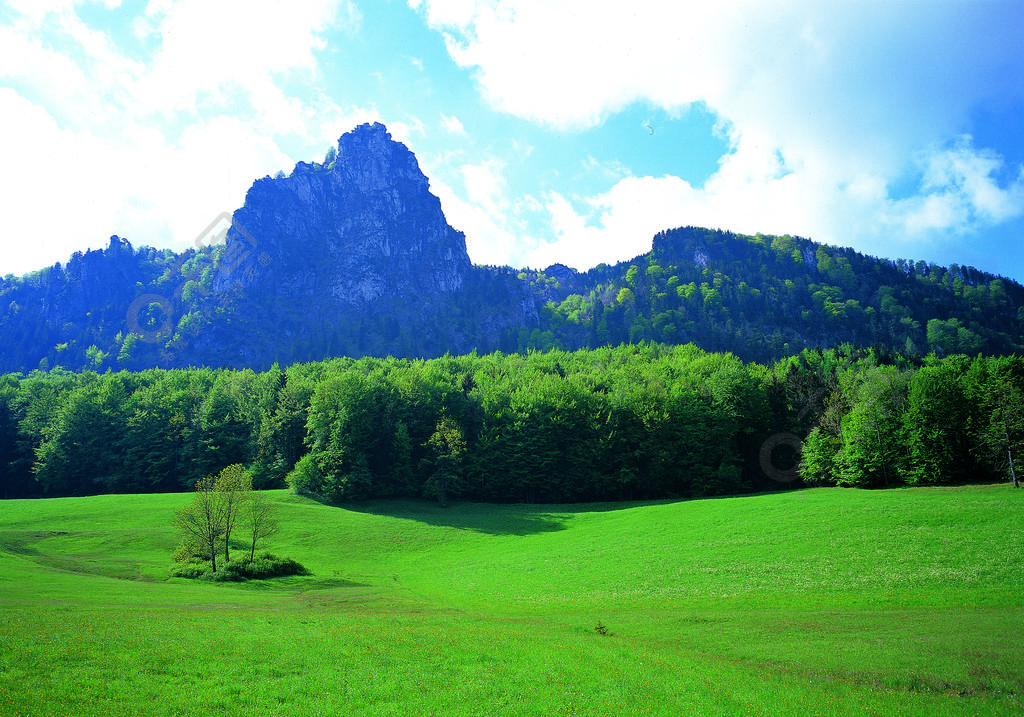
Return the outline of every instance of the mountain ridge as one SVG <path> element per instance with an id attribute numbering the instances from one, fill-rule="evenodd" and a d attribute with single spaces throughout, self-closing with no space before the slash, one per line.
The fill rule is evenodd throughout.
<path id="1" fill-rule="evenodd" d="M 629 342 L 697 343 L 706 349 L 730 351 L 747 360 L 770 361 L 808 347 L 874 343 L 905 353 L 1014 353 L 1024 346 L 1024 288 L 1014 281 L 966 267 L 884 260 L 790 236 L 741 235 L 696 227 L 669 229 L 653 237 L 652 250 L 631 260 L 580 272 L 559 263 L 540 271 L 472 265 L 462 233 L 450 226 L 413 153 L 377 123 L 344 134 L 322 163 L 298 162 L 290 175 L 257 179 L 230 220 L 225 239 L 180 253 L 133 246 L 115 234 L 106 249 L 74 254 L 69 261 L 22 277 L 0 277 L 0 371 L 20 371 L 61 366 L 75 370 L 199 365 L 253 367 L 347 355 L 434 356 L 455 353 L 591 347 Z"/>

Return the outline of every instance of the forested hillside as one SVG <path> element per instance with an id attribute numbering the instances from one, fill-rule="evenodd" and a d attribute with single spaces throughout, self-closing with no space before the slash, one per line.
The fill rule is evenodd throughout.
<path id="1" fill-rule="evenodd" d="M 711 351 L 730 351 L 746 360 L 767 362 L 798 353 L 802 348 L 835 347 L 847 342 L 863 346 L 882 345 L 911 356 L 963 353 L 1007 354 L 1021 351 L 1024 344 L 1024 286 L 965 266 L 942 267 L 921 261 L 885 260 L 791 236 L 747 236 L 688 226 L 663 232 L 654 237 L 652 252 L 612 267 L 603 265 L 581 274 L 562 266 L 519 274 L 530 282 L 539 304 L 541 327 L 535 332 L 520 330 L 518 348 L 578 348 L 645 340 L 673 343 L 693 342 Z"/>
<path id="2" fill-rule="evenodd" d="M 795 237 L 748 236 L 691 227 L 668 230 L 654 237 L 652 251 L 633 260 L 580 273 L 558 264 L 541 271 L 472 265 L 461 233 L 449 225 L 413 154 L 378 125 L 364 125 L 343 136 L 322 162 L 299 162 L 291 174 L 257 179 L 234 215 L 221 214 L 185 253 L 134 246 L 114 235 L 106 249 L 74 254 L 69 261 L 23 277 L 0 277 L 0 371 L 25 372 L 59 366 L 74 372 L 200 366 L 267 369 L 272 365 L 353 356 L 437 357 L 449 353 L 591 348 L 646 341 L 674 344 L 696 343 L 707 350 L 731 352 L 744 360 L 768 363 L 810 348 L 833 348 L 847 342 L 862 346 L 883 346 L 910 356 L 965 354 L 1003 355 L 1024 350 L 1024 286 L 968 266 L 881 259 Z"/>
<path id="3" fill-rule="evenodd" d="M 217 294 L 213 284 L 224 271 L 224 244 L 176 254 L 144 247 L 135 251 L 127 241 L 114 236 L 106 250 L 74 255 L 70 262 L 23 277 L 0 278 L 0 335 L 4 340 L 0 371 L 61 367 L 75 371 L 201 365 L 268 368 L 275 360 L 283 364 L 338 356 L 439 356 L 448 350 L 515 351 L 592 348 L 628 342 L 695 343 L 710 351 L 728 351 L 745 360 L 766 363 L 812 348 L 835 347 L 847 342 L 862 346 L 883 346 L 909 356 L 967 354 L 1004 355 L 1024 351 L 1024 286 L 968 267 L 884 260 L 794 237 L 746 236 L 698 228 L 681 228 L 656 235 L 652 252 L 614 266 L 602 265 L 582 274 L 562 266 L 518 272 L 506 267 L 472 267 L 464 276 L 458 300 L 440 297 L 446 311 L 430 311 L 402 296 L 381 296 L 372 312 L 303 324 L 308 309 L 299 298 L 290 299 L 271 289 L 257 294 L 233 288 Z M 532 292 L 534 306 L 509 310 L 509 295 L 529 303 Z"/>
<path id="4" fill-rule="evenodd" d="M 769 367 L 689 346 L 646 344 L 570 352 L 447 356 L 432 360 L 344 359 L 272 368 L 265 372 L 204 369 L 106 373 L 54 371 L 0 377 L 0 490 L 5 497 L 187 490 L 200 478 L 239 462 L 250 468 L 256 487 L 291 487 L 330 501 L 399 496 L 506 502 L 551 502 L 709 496 L 780 487 L 799 476 L 806 483 L 866 486 L 944 484 L 1005 478 L 1024 437 L 1024 359 L 953 356 L 916 361 L 882 350 L 807 351 Z M 804 460 L 798 471 L 792 462 L 802 443 Z"/>

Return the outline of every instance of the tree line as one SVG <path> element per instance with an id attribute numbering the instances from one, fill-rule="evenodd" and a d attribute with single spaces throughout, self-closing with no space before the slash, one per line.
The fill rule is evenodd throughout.
<path id="1" fill-rule="evenodd" d="M 768 364 L 812 346 L 881 345 L 919 359 L 929 354 L 1002 355 L 1024 352 L 1024 286 L 967 265 L 940 266 L 920 261 L 882 259 L 792 236 L 745 235 L 685 226 L 657 234 L 651 252 L 612 266 L 602 264 L 582 274 L 557 264 L 542 271 L 476 266 L 466 273 L 459 297 L 442 293 L 414 299 L 409 295 L 381 296 L 369 310 L 310 321 L 304 298 L 266 291 L 214 291 L 215 281 L 236 266 L 221 243 L 180 253 L 133 246 L 115 235 L 106 249 L 74 254 L 69 261 L 22 277 L 0 276 L 0 371 L 58 367 L 98 372 L 223 363 L 267 370 L 275 359 L 283 365 L 341 355 L 437 356 L 446 351 L 517 352 L 579 349 L 648 341 L 672 344 L 695 343 L 711 351 L 731 352 L 742 359 Z M 282 316 L 288 317 L 288 336 L 280 333 Z M 309 266 L 316 266 L 321 257 L 308 256 Z"/>
<path id="2" fill-rule="evenodd" d="M 815 372 L 831 387 L 817 421 L 803 442 L 801 476 L 805 483 L 871 487 L 898 485 L 931 485 L 991 479 L 1003 475 L 1018 487 L 1016 464 L 1024 433 L 1024 363 L 1017 357 L 974 358 L 957 355 L 939 361 L 932 356 L 916 369 L 898 365 L 873 365 L 830 372 Z M 799 373 L 800 362 L 790 364 Z"/>
<path id="3" fill-rule="evenodd" d="M 698 497 L 779 488 L 779 473 L 798 478 L 794 483 L 867 486 L 952 483 L 1010 478 L 1022 441 L 1024 365 L 1019 357 L 907 356 L 882 348 L 809 350 L 769 366 L 743 362 L 731 354 L 644 342 L 591 350 L 452 356 L 423 360 L 387 358 L 337 359 L 263 371 L 199 369 L 74 373 L 58 369 L 0 376 L 0 491 L 7 497 L 192 490 L 205 478 L 236 464 L 244 465 L 255 489 L 289 486 L 331 502 L 390 496 L 497 502 L 560 502 Z M 765 454 L 772 435 L 793 436 Z"/>

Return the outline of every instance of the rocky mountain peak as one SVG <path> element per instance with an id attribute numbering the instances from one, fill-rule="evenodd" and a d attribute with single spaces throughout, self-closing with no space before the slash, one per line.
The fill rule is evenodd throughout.
<path id="1" fill-rule="evenodd" d="M 419 168 L 414 155 L 404 144 L 393 140 L 384 124 L 376 123 L 360 125 L 340 137 L 337 144 L 337 159 L 344 163 L 350 160 L 371 157 L 388 160 L 398 165 L 408 165 L 418 173 Z"/>
<path id="2" fill-rule="evenodd" d="M 404 144 L 394 141 L 384 125 L 379 123 L 361 125 L 339 138 L 337 146 L 337 155 L 331 170 L 339 181 L 357 181 L 364 190 L 382 190 L 399 182 L 404 183 L 403 190 L 411 192 L 429 192 L 429 179 L 422 173 L 415 155 Z"/>
<path id="3" fill-rule="evenodd" d="M 299 163 L 289 177 L 257 179 L 247 194 L 245 205 L 234 213 L 226 254 L 229 260 L 214 287 L 217 292 L 239 287 L 261 287 L 301 299 L 312 311 L 330 315 L 342 306 L 365 306 L 384 296 L 423 296 L 457 291 L 471 266 L 463 235 L 447 224 L 438 198 L 429 192 L 429 184 L 411 150 L 392 139 L 383 124 L 363 125 L 339 138 L 337 155 L 328 165 Z"/>

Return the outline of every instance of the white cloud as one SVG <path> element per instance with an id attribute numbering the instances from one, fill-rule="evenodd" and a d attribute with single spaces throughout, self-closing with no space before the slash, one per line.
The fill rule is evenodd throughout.
<path id="1" fill-rule="evenodd" d="M 119 233 L 137 244 L 186 247 L 214 215 L 239 207 L 253 179 L 293 164 L 280 147 L 286 143 L 327 147 L 354 122 L 378 119 L 375 108 L 341 107 L 314 88 L 319 78 L 318 53 L 330 28 L 353 33 L 361 20 L 351 0 L 313 0 L 286 8 L 270 1 L 186 0 L 175 3 L 153 0 L 131 26 L 136 36 L 158 48 L 151 57 L 138 57 L 118 47 L 110 36 L 86 25 L 74 10 L 83 0 L 13 3 L 13 20 L 0 26 L 0 112 L 5 124 L 0 143 L 5 170 L 0 176 L 0 191 L 5 198 L 3 234 L 0 238 L 0 273 L 22 273 L 67 258 L 73 251 L 104 246 L 110 234 Z M 110 8 L 117 0 L 100 0 Z M 301 87 L 302 100 L 291 90 Z"/>
<path id="2" fill-rule="evenodd" d="M 442 158 L 437 167 L 424 168 L 431 177 L 431 190 L 441 201 L 444 213 L 450 225 L 466 234 L 467 252 L 475 263 L 520 266 L 526 261 L 530 250 L 538 242 L 528 235 L 529 218 L 544 215 L 544 206 L 529 194 L 514 201 L 508 198 L 509 190 L 504 174 L 506 166 L 504 162 L 492 157 L 476 163 L 464 163 L 457 167 L 454 176 L 457 186 L 444 181 L 441 176 L 448 174 L 441 165 L 449 163 L 454 157 Z"/>
<path id="3" fill-rule="evenodd" d="M 21 17 L 18 22 L 0 26 L 0 82 L 30 85 L 33 93 L 50 108 L 62 123 L 97 130 L 104 128 L 119 128 L 124 120 L 123 113 L 126 103 L 130 103 L 134 85 L 143 71 L 143 65 L 118 53 L 109 37 L 87 27 L 72 11 L 53 12 Z M 45 42 L 43 38 L 61 38 L 61 46 L 57 49 L 52 42 Z"/>
<path id="4" fill-rule="evenodd" d="M 236 90 L 263 98 L 267 96 L 266 86 L 276 76 L 292 72 L 316 75 L 317 63 L 314 52 L 324 49 L 326 42 L 322 34 L 329 27 L 347 27 L 354 31 L 361 21 L 358 11 L 348 0 L 309 0 L 285 8 L 272 0 L 184 0 L 173 4 L 152 4 L 147 12 L 155 19 L 154 30 L 161 37 L 161 47 L 154 60 L 152 69 L 138 89 L 146 106 L 162 111 L 190 111 L 199 103 L 224 104 Z"/>
<path id="5" fill-rule="evenodd" d="M 528 258 L 531 265 L 542 266 L 559 261 L 583 270 L 600 262 L 613 263 L 651 250 L 651 238 L 660 230 L 686 225 L 708 226 L 747 233 L 759 232 L 820 237 L 840 237 L 880 256 L 908 255 L 911 242 L 931 239 L 936 232 L 970 232 L 976 224 L 1000 221 L 1022 216 L 1024 204 L 1024 175 L 1005 188 L 998 185 L 994 177 L 1004 165 L 990 153 L 975 151 L 964 137 L 954 149 L 926 154 L 922 194 L 900 200 L 887 197 L 884 183 L 868 175 L 843 186 L 806 169 L 789 170 L 777 154 L 743 142 L 722 161 L 720 170 L 702 187 L 694 187 L 678 177 L 625 177 L 605 193 L 571 202 L 556 192 L 549 195 L 546 208 L 551 220 L 553 241 L 540 244 Z"/>
<path id="6" fill-rule="evenodd" d="M 90 194 L 96 185 L 76 182 L 69 172 L 55 171 L 55 167 L 91 162 L 103 149 L 102 141 L 91 135 L 77 136 L 61 128 L 44 109 L 26 100 L 9 88 L 0 88 L 0 116 L 4 116 L 4 132 L 0 133 L 0 156 L 4 157 L 4 171 L 0 173 L 0 195 L 15 201 L 5 202 L 4 234 L 0 238 L 0 274 L 19 273 L 42 267 L 37 258 L 42 255 L 47 263 L 66 260 L 72 250 L 84 248 L 69 237 L 68 233 L 77 234 L 71 226 L 80 217 L 95 217 L 100 221 L 113 219 L 113 211 L 108 207 L 96 207 Z M 99 246 L 103 235 L 96 237 L 93 246 Z"/>
<path id="7" fill-rule="evenodd" d="M 881 220 L 884 226 L 902 232 L 911 237 L 921 236 L 937 230 L 950 230 L 967 234 L 974 226 L 996 224 L 1024 215 L 1024 168 L 1015 179 L 1001 187 L 995 176 L 1004 168 L 1004 161 L 991 151 L 974 149 L 970 137 L 961 137 L 952 148 L 929 152 L 924 157 L 922 191 L 919 195 L 896 201 L 889 201 Z"/>
<path id="8" fill-rule="evenodd" d="M 1022 193 L 1024 193 L 1024 184 L 1019 176 L 1015 183 L 1004 189 L 998 186 L 992 175 L 1002 169 L 1003 160 L 992 152 L 974 150 L 969 138 L 964 137 L 956 148 L 931 156 L 925 178 L 924 185 L 927 190 L 955 192 L 960 195 L 971 212 L 989 221 L 1001 221 L 1020 214 Z"/>
<path id="9" fill-rule="evenodd" d="M 7 88 L 0 88 L 0 110 L 8 130 L 0 135 L 0 154 L 19 170 L 0 173 L 0 195 L 21 199 L 5 207 L 4 236 L 0 238 L 0 273 L 23 273 L 58 261 L 65 262 L 73 251 L 104 247 L 110 234 L 123 235 L 136 244 L 187 247 L 215 215 L 240 207 L 251 180 L 289 162 L 273 142 L 235 118 L 221 117 L 189 126 L 176 144 L 168 145 L 160 132 L 144 129 L 116 139 L 61 128 L 44 108 L 34 105 Z"/>
<path id="10" fill-rule="evenodd" d="M 658 179 L 648 177 L 623 180 L 609 192 L 584 202 L 584 211 L 580 212 L 565 196 L 554 192 L 547 194 L 545 207 L 550 216 L 555 239 L 553 243 L 543 244 L 533 251 L 527 263 L 532 266 L 543 267 L 559 262 L 582 270 L 603 261 L 611 263 L 647 252 L 651 247 L 650 238 L 659 230 L 678 224 L 670 207 L 693 191 L 686 182 L 675 177 Z"/>
<path id="11" fill-rule="evenodd" d="M 422 120 L 417 117 L 408 117 L 403 121 L 395 121 L 388 123 L 388 130 L 394 140 L 405 144 L 411 148 L 414 135 L 424 136 L 425 130 Z"/>
<path id="12" fill-rule="evenodd" d="M 496 215 L 507 209 L 509 203 L 505 196 L 507 185 L 503 173 L 505 166 L 503 162 L 492 158 L 478 164 L 469 164 L 461 166 L 461 171 L 468 200 L 473 203 L 480 206 L 490 213 Z"/>
<path id="13" fill-rule="evenodd" d="M 455 116 L 449 116 L 442 113 L 440 115 L 443 127 L 448 132 L 455 135 L 465 135 L 466 133 L 463 125 L 459 119 Z"/>
<path id="14" fill-rule="evenodd" d="M 718 116 L 732 146 L 716 173 L 702 186 L 694 188 L 670 177 L 620 180 L 611 190 L 588 201 L 605 212 L 599 222 L 579 223 L 587 214 L 549 198 L 560 249 L 541 247 L 538 255 L 555 257 L 562 249 L 583 265 L 606 259 L 604 246 L 620 241 L 622 259 L 638 245 L 626 235 L 626 216 L 648 226 L 645 217 L 656 216 L 673 224 L 705 224 L 744 231 L 788 232 L 891 254 L 894 230 L 905 240 L 934 238 L 938 232 L 969 232 L 1020 216 L 1024 207 L 1024 181 L 998 181 L 1001 159 L 994 151 L 957 138 L 969 127 L 971 108 L 991 98 L 1023 100 L 1024 54 L 1019 52 L 1019 29 L 1024 22 L 1024 6 L 1013 2 L 873 3 L 769 2 L 751 0 L 699 3 L 651 0 L 642 4 L 604 3 L 597 8 L 586 0 L 424 0 L 410 4 L 443 36 L 452 59 L 473 72 L 482 94 L 495 108 L 561 131 L 592 127 L 632 103 L 645 102 L 674 114 L 697 102 Z M 914 170 L 923 178 L 914 197 L 893 197 L 889 188 Z"/>

